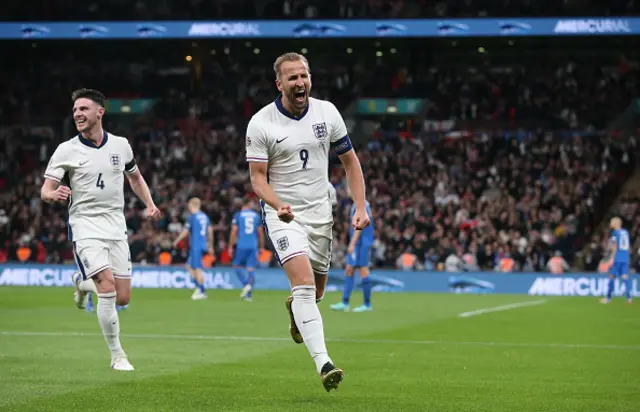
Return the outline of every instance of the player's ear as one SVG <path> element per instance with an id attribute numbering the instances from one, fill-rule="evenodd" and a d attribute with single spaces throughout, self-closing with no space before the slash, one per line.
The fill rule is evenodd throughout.
<path id="1" fill-rule="evenodd" d="M 278 91 L 282 92 L 282 85 L 279 79 L 277 77 L 275 81 Z"/>
<path id="2" fill-rule="evenodd" d="M 102 118 L 105 112 L 105 110 L 102 106 L 101 108 L 99 108 L 97 117 L 98 119 Z"/>

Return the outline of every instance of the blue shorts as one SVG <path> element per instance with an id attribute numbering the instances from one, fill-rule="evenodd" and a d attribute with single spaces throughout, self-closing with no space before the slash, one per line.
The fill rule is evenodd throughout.
<path id="1" fill-rule="evenodd" d="M 616 277 L 629 274 L 629 263 L 627 262 L 614 262 L 609 271 L 610 274 Z"/>
<path id="2" fill-rule="evenodd" d="M 188 265 L 193 269 L 203 269 L 203 266 L 202 261 L 204 256 L 207 252 L 207 250 L 201 249 L 191 249 L 187 261 L 187 265 Z"/>
<path id="3" fill-rule="evenodd" d="M 371 246 L 367 245 L 361 245 L 356 247 L 353 254 L 347 255 L 346 264 L 355 268 L 364 267 L 369 267 L 370 265 Z"/>
<path id="4" fill-rule="evenodd" d="M 235 250 L 232 264 L 235 266 L 241 266 L 249 268 L 256 268 L 258 263 L 258 250 L 253 248 L 249 249 L 243 248 L 239 248 Z"/>

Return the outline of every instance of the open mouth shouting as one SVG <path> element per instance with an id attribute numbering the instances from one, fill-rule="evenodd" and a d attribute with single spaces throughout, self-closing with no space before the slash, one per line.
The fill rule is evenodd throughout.
<path id="1" fill-rule="evenodd" d="M 295 90 L 293 94 L 294 99 L 293 99 L 295 104 L 298 105 L 302 105 L 306 103 L 306 101 L 307 93 L 305 89 L 300 89 L 302 90 Z"/>

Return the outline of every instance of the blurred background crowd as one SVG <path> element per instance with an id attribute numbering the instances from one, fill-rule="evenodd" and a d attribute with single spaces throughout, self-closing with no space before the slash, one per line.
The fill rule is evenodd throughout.
<path id="1" fill-rule="evenodd" d="M 409 18 L 454 17 L 465 18 L 503 16 L 587 16 L 632 15 L 640 12 L 640 4 L 632 0 L 611 0 L 606 2 L 595 0 L 390 0 L 219 0 L 215 1 L 197 0 L 108 0 L 90 0 L 82 3 L 81 8 L 74 0 L 59 0 L 54 3 L 46 0 L 33 0 L 29 2 L 10 2 L 5 10 L 7 16 L 19 21 L 48 20 L 70 21 L 81 20 L 173 20 L 279 18 Z"/>
<path id="2" fill-rule="evenodd" d="M 270 41 L 177 41 L 103 42 L 89 49 L 76 42 L 6 42 L 7 53 L 16 57 L 0 67 L 0 261 L 64 262 L 73 260 L 67 236 L 65 207 L 42 204 L 39 195 L 45 165 L 58 143 L 75 135 L 70 116 L 70 91 L 80 87 L 99 88 L 110 100 L 104 127 L 112 133 L 128 137 L 141 170 L 165 218 L 154 225 L 141 219 L 142 205 L 129 189 L 125 208 L 133 262 L 158 263 L 160 254 L 171 255 L 171 264 L 185 263 L 186 250 L 172 248 L 172 242 L 185 225 L 187 198 L 198 195 L 215 228 L 215 264 L 228 264 L 227 244 L 232 216 L 252 194 L 245 157 L 244 134 L 250 116 L 277 97 L 272 66 L 277 55 L 291 50 L 306 54 L 311 64 L 314 97 L 332 100 L 343 114 L 363 167 L 376 227 L 373 267 L 396 267 L 408 270 L 474 270 L 563 272 L 569 270 L 601 271 L 608 239 L 607 220 L 615 214 L 623 218 L 633 240 L 632 265 L 640 270 L 640 223 L 637 163 L 638 60 L 637 41 L 616 38 L 598 39 L 598 49 L 590 39 L 511 39 L 362 40 L 299 39 Z M 169 18 L 398 17 L 528 15 L 633 14 L 639 6 L 633 1 L 592 2 L 562 1 L 351 1 L 199 1 L 177 2 L 172 0 L 125 2 L 89 2 L 79 9 L 67 0 L 52 8 L 50 2 L 11 3 L 9 9 L 16 20 L 37 14 L 43 19 Z M 351 202 L 339 161 L 332 156 L 329 177 L 336 190 L 333 267 L 344 267 Z M 366 110 L 390 102 L 417 102 L 417 110 Z M 274 258 L 262 265 L 277 265 Z"/>

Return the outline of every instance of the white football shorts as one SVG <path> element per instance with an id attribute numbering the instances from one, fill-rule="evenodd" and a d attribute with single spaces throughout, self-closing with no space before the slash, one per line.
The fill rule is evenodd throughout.
<path id="1" fill-rule="evenodd" d="M 271 240 L 279 263 L 282 267 L 288 260 L 296 256 L 303 255 L 308 255 L 314 273 L 319 274 L 328 274 L 331 260 L 332 234 L 332 223 L 316 225 L 298 223 L 295 219 L 289 223 L 282 222 L 276 217 L 267 216 L 264 221 L 266 232 Z"/>
<path id="2" fill-rule="evenodd" d="M 84 239 L 73 242 L 74 256 L 77 265 L 82 275 L 85 280 L 91 277 L 105 269 L 111 269 L 115 278 L 130 279 L 132 267 L 129 245 L 127 240 L 112 240 Z"/>

